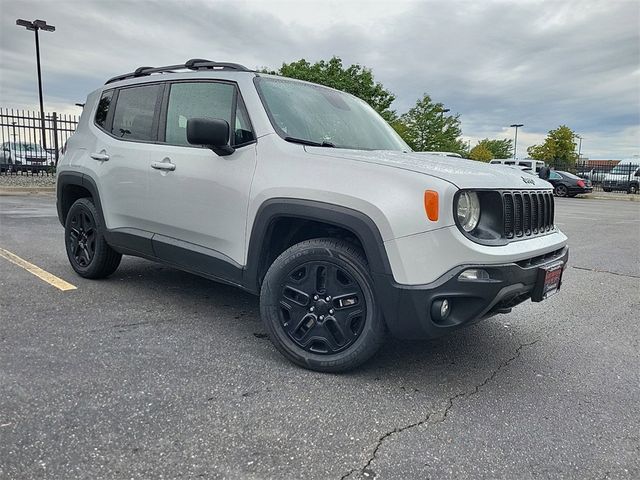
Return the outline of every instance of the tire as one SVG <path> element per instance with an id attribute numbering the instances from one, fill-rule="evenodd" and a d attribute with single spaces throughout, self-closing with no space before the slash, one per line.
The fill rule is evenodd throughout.
<path id="1" fill-rule="evenodd" d="M 355 368 L 373 356 L 383 343 L 387 334 L 381 309 L 376 305 L 372 279 L 363 252 L 346 241 L 325 238 L 305 241 L 292 246 L 280 255 L 268 269 L 262 285 L 260 297 L 260 312 L 271 341 L 284 356 L 301 367 L 322 372 L 341 372 Z"/>
<path id="2" fill-rule="evenodd" d="M 107 243 L 104 237 L 104 228 L 96 208 L 91 200 L 87 198 L 82 198 L 74 202 L 67 215 L 65 223 L 65 243 L 67 255 L 72 268 L 82 277 L 92 279 L 104 278 L 114 273 L 120 263 L 122 255 L 111 248 Z"/>
<path id="3" fill-rule="evenodd" d="M 637 194 L 638 192 L 638 185 L 634 184 L 630 185 L 628 192 L 630 194 Z"/>
<path id="4" fill-rule="evenodd" d="M 555 187 L 555 195 L 559 197 L 566 197 L 568 193 L 568 190 L 566 186 L 561 184 L 560 184 Z"/>

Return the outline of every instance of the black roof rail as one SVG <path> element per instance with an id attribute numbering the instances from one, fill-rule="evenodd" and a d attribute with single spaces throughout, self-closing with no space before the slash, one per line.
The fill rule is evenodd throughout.
<path id="1" fill-rule="evenodd" d="M 150 75 L 156 73 L 172 73 L 178 70 L 191 70 L 195 71 L 202 70 L 230 70 L 250 72 L 245 66 L 235 63 L 219 62 L 203 59 L 190 59 L 183 64 L 158 67 L 139 67 L 133 72 L 120 75 L 110 78 L 104 85 L 127 79 Z"/>

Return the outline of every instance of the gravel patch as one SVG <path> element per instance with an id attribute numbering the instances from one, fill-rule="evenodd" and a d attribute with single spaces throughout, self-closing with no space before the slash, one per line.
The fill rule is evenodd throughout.
<path id="1" fill-rule="evenodd" d="M 4 175 L 4 174 L 0 176 L 0 187 L 24 187 L 28 188 L 33 187 L 55 187 L 56 183 L 56 175 L 46 175 L 42 174 L 38 175 L 24 174 Z"/>

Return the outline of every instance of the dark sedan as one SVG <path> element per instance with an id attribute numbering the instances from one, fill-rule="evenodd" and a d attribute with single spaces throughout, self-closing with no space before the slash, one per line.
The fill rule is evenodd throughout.
<path id="1" fill-rule="evenodd" d="M 579 194 L 591 193 L 593 191 L 591 181 L 587 179 L 583 179 L 571 173 L 563 171 L 551 170 L 548 181 L 554 186 L 554 195 L 561 197 L 574 197 Z"/>

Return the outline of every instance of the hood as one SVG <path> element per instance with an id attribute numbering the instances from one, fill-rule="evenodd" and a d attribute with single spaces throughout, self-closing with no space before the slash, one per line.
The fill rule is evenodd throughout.
<path id="1" fill-rule="evenodd" d="M 427 153 L 390 151 L 367 151 L 305 146 L 305 150 L 310 154 L 355 161 L 383 165 L 388 167 L 406 170 L 435 177 L 449 182 L 461 189 L 471 188 L 505 189 L 548 189 L 553 188 L 550 184 L 536 176 L 502 165 L 493 165 L 481 162 L 459 158 L 438 156 Z"/>

